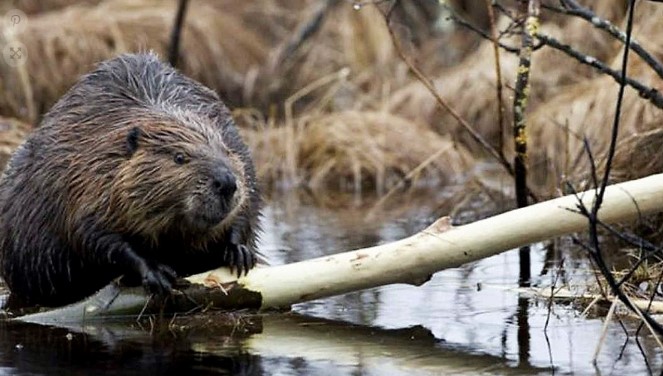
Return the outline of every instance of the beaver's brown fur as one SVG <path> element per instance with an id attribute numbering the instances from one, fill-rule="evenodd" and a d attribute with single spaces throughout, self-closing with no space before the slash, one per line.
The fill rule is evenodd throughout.
<path id="1" fill-rule="evenodd" d="M 253 267 L 256 261 L 255 245 L 260 203 L 252 161 L 228 111 L 215 93 L 164 64 L 153 54 L 122 55 L 102 63 L 95 71 L 83 77 L 47 114 L 39 127 L 15 152 L 0 182 L 0 240 L 1 272 L 12 293 L 25 302 L 51 305 L 71 302 L 90 294 L 120 275 L 144 285 L 150 292 L 162 294 L 170 290 L 175 277 L 227 265 L 241 273 Z"/>

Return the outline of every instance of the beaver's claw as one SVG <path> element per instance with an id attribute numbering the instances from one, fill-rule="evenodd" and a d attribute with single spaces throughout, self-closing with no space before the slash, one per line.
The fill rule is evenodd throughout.
<path id="1" fill-rule="evenodd" d="M 245 245 L 241 244 L 231 244 L 227 249 L 225 256 L 225 260 L 232 272 L 237 271 L 237 276 L 241 277 L 242 273 L 247 274 L 255 265 L 257 261 L 255 253 Z"/>
<path id="2" fill-rule="evenodd" d="M 141 270 L 142 284 L 147 292 L 161 297 L 165 297 L 171 293 L 173 285 L 176 279 L 176 274 L 174 270 L 168 266 L 161 264 L 157 264 Z"/>
<path id="3" fill-rule="evenodd" d="M 125 271 L 123 278 L 129 286 L 142 284 L 148 294 L 154 294 L 158 296 L 165 297 L 171 293 L 173 285 L 176 279 L 176 272 L 169 266 L 148 260 L 137 254 L 128 244 L 120 242 L 120 246 L 110 255 L 112 263 L 122 265 Z M 111 235 L 106 238 L 112 240 L 119 239 L 119 236 Z"/>

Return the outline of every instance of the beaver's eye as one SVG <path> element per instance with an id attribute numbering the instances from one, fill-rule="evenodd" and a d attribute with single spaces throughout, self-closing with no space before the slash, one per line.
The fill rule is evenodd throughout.
<path id="1" fill-rule="evenodd" d="M 176 153 L 174 157 L 174 162 L 177 164 L 181 165 L 187 162 L 187 160 L 184 154 L 180 153 Z"/>

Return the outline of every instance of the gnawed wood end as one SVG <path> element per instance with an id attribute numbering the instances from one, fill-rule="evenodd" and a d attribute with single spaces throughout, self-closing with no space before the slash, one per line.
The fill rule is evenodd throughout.
<path id="1" fill-rule="evenodd" d="M 211 288 L 225 288 L 234 283 L 242 284 L 243 277 L 238 278 L 236 274 L 226 267 L 222 267 L 190 276 L 185 278 L 189 282 Z M 264 268 L 268 266 L 264 264 L 259 264 L 253 269 Z"/>
<path id="2" fill-rule="evenodd" d="M 434 222 L 424 230 L 421 232 L 432 234 L 439 234 L 448 231 L 454 227 L 451 222 L 451 217 L 445 216 L 440 218 Z"/>
<path id="3" fill-rule="evenodd" d="M 232 310 L 248 309 L 257 310 L 261 308 L 262 302 L 261 292 L 251 291 L 235 281 L 220 283 L 221 289 L 218 284 L 211 288 L 200 284 L 188 283 L 178 288 L 164 301 L 147 296 L 143 287 L 121 287 L 115 282 L 108 285 L 93 295 L 81 301 L 66 306 L 50 309 L 45 309 L 39 312 L 16 317 L 12 320 L 50 325 L 58 325 L 67 323 L 101 321 L 118 318 L 123 316 L 136 317 L 142 315 L 164 313 L 172 314 L 204 311 L 210 308 L 227 311 Z"/>
<path id="4" fill-rule="evenodd" d="M 203 285 L 208 288 L 217 288 L 227 295 L 233 288 L 233 287 L 237 286 L 237 280 L 231 281 L 227 281 L 227 279 L 221 277 L 218 273 L 210 272 L 205 277 L 202 282 Z"/>

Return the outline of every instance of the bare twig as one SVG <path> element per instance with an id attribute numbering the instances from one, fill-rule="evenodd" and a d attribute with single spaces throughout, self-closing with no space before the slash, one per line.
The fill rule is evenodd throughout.
<path id="1" fill-rule="evenodd" d="M 452 107 L 441 96 L 436 89 L 432 81 L 421 72 L 410 58 L 405 53 L 398 39 L 390 25 L 392 12 L 397 2 L 393 2 L 388 10 L 384 15 L 387 28 L 393 43 L 395 50 L 401 59 L 415 76 L 426 88 L 430 92 L 441 107 L 448 111 L 451 116 L 469 133 L 471 137 L 501 165 L 510 176 L 514 176 L 514 170 L 510 163 L 502 153 L 498 151 L 489 143 Z M 539 198 L 529 187 L 527 190 L 529 196 L 533 202 L 538 202 Z M 500 44 L 500 47 L 505 47 Z"/>
<path id="2" fill-rule="evenodd" d="M 312 37 L 322 26 L 327 15 L 336 5 L 340 3 L 340 0 L 326 0 L 316 5 L 317 8 L 313 10 L 310 17 L 297 27 L 290 38 L 277 48 L 270 58 L 269 67 L 270 71 L 274 71 L 278 68 L 302 46 L 306 40 Z"/>
<path id="3" fill-rule="evenodd" d="M 613 69 L 595 57 L 579 52 L 569 45 L 565 44 L 550 36 L 539 32 L 537 32 L 535 36 L 539 43 L 533 46 L 534 51 L 544 45 L 560 51 L 573 58 L 583 64 L 591 66 L 600 72 L 609 75 L 617 82 L 621 82 L 620 72 Z M 648 100 L 657 107 L 663 109 L 663 95 L 655 88 L 647 86 L 636 80 L 627 76 L 625 79 L 626 84 L 630 86 L 638 92 L 641 97 Z M 452 14 L 452 19 L 462 26 L 474 32 L 487 40 L 494 40 L 491 36 L 470 23 L 460 18 L 456 15 Z M 500 42 L 497 44 L 506 51 L 513 53 L 520 53 L 519 49 Z"/>
<path id="4" fill-rule="evenodd" d="M 553 276 L 553 281 L 550 287 L 550 296 L 547 303 L 547 311 L 546 320 L 544 326 L 544 333 L 546 333 L 549 325 L 550 319 L 552 312 L 552 305 L 554 300 L 555 294 L 555 287 L 557 286 L 558 280 L 561 275 L 562 267 L 563 269 L 564 260 L 562 259 L 558 266 L 558 272 Z"/>
<path id="5" fill-rule="evenodd" d="M 630 279 L 630 278 L 640 266 L 643 262 L 655 256 L 660 256 L 662 249 L 642 238 L 628 233 L 619 231 L 613 227 L 598 220 L 598 225 L 602 228 L 606 230 L 611 234 L 627 244 L 637 247 L 645 252 L 640 258 L 631 268 L 616 284 L 618 288 L 624 283 Z"/>
<path id="6" fill-rule="evenodd" d="M 169 49 L 168 50 L 169 62 L 171 66 L 176 67 L 178 62 L 180 42 L 181 38 L 181 32 L 185 17 L 188 0 L 179 0 L 179 3 L 175 20 L 171 34 L 170 39 Z"/>
<path id="7" fill-rule="evenodd" d="M 501 42 L 499 42 L 499 38 L 492 37 L 480 28 L 465 20 L 456 14 L 451 8 L 447 6 L 446 8 L 449 12 L 449 16 L 453 21 L 462 26 L 476 33 L 485 39 L 493 41 L 506 51 L 511 53 L 518 54 L 520 49 L 505 44 Z M 489 9 L 493 9 L 489 7 Z M 493 0 L 486 0 L 491 1 Z"/>
<path id="8" fill-rule="evenodd" d="M 592 360 L 596 362 L 600 353 L 602 346 L 605 341 L 606 336 L 608 331 L 608 326 L 611 321 L 619 301 L 614 300 L 611 305 L 609 310 L 605 318 L 603 326 L 601 331 L 601 335 L 596 347 Z"/>
<path id="9" fill-rule="evenodd" d="M 646 86 L 638 81 L 631 78 L 625 75 L 621 76 L 619 72 L 611 68 L 601 61 L 591 56 L 583 54 L 573 49 L 571 46 L 564 44 L 556 39 L 538 32 L 536 36 L 542 44 L 543 44 L 561 51 L 580 62 L 593 67 L 602 72 L 612 77 L 618 83 L 624 83 L 630 86 L 636 90 L 642 98 L 647 99 L 654 105 L 659 108 L 663 109 L 663 95 L 657 89 Z"/>
<path id="10" fill-rule="evenodd" d="M 602 254 L 599 242 L 598 229 L 598 214 L 603 202 L 603 198 L 607 187 L 618 136 L 621 111 L 626 82 L 626 75 L 633 22 L 633 17 L 635 4 L 635 0 L 630 0 L 626 33 L 625 49 L 622 60 L 620 86 L 616 106 L 606 164 L 600 186 L 597 187 L 597 193 L 594 199 L 592 207 L 588 214 L 585 210 L 589 223 L 589 237 L 591 245 L 589 254 L 598 267 L 613 292 L 620 300 L 624 304 L 630 309 L 638 314 L 651 330 L 659 334 L 663 334 L 663 327 L 647 313 L 635 306 L 617 284 L 613 275 L 606 264 Z"/>
<path id="11" fill-rule="evenodd" d="M 623 43 L 626 41 L 626 34 L 610 22 L 599 17 L 590 9 L 584 7 L 574 0 L 560 0 L 564 7 L 557 7 L 547 4 L 542 5 L 548 10 L 581 18 L 595 26 L 595 27 L 608 33 Z M 635 40 L 631 39 L 630 48 L 639 56 L 657 73 L 659 77 L 663 78 L 663 64 L 654 56 L 647 51 Z"/>
<path id="12" fill-rule="evenodd" d="M 506 16 L 513 21 L 517 20 L 516 19 L 516 16 L 510 11 L 512 10 L 507 9 L 505 6 L 498 2 L 494 2 L 493 5 L 498 11 Z"/>
<path id="13" fill-rule="evenodd" d="M 504 139 L 505 131 L 504 116 L 505 108 L 503 102 L 502 89 L 503 87 L 502 82 L 501 67 L 499 51 L 499 43 L 497 35 L 497 31 L 495 21 L 495 15 L 492 6 L 492 0 L 486 0 L 486 6 L 488 11 L 492 41 L 493 42 L 495 63 L 496 83 L 497 108 L 499 135 L 498 142 L 498 151 L 503 158 L 504 156 Z"/>
<path id="14" fill-rule="evenodd" d="M 616 148 L 622 106 L 626 83 L 628 63 L 628 51 L 630 47 L 635 0 L 629 0 L 629 11 L 625 44 L 625 50 L 622 59 L 621 77 L 619 81 L 620 85 L 612 128 L 610 143 L 608 151 L 606 163 L 602 180 L 597 197 L 592 209 L 592 215 L 595 219 L 602 203 L 606 187 L 607 187 L 613 160 Z"/>
<path id="15" fill-rule="evenodd" d="M 663 278 L 663 272 L 660 272 L 651 294 L 646 310 L 648 314 L 650 311 L 656 295 L 656 287 L 660 285 Z M 654 337 L 661 348 L 663 348 L 663 344 L 658 337 L 651 327 L 652 326 L 646 325 L 646 320 L 642 320 L 642 321 L 635 333 L 637 339 L 643 327 L 646 326 L 654 336 Z M 638 343 L 639 347 L 641 345 Z M 646 355 L 645 358 L 646 361 Z M 641 350 L 642 352 L 642 347 Z M 644 351 L 643 354 L 644 356 Z"/>

